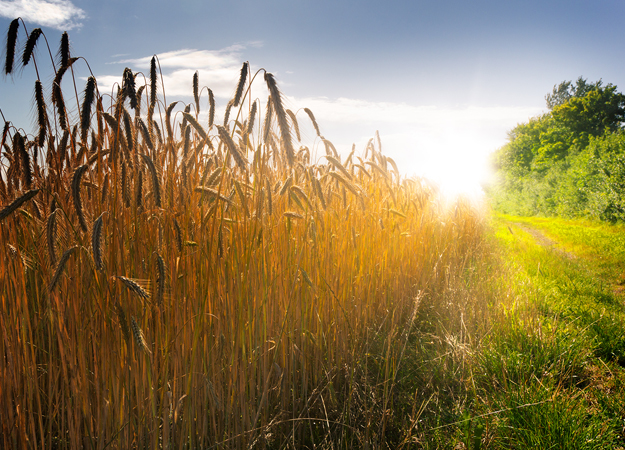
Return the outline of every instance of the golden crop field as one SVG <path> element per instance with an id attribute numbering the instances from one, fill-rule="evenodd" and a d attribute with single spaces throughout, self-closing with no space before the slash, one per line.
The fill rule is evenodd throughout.
<path id="1" fill-rule="evenodd" d="M 53 76 L 33 80 L 38 133 L 30 135 L 7 120 L 2 131 L 0 178 L 0 444 L 2 448 L 150 448 L 297 448 L 301 442 L 312 448 L 361 448 L 378 443 L 405 418 L 395 416 L 397 374 L 407 353 L 415 351 L 408 339 L 415 327 L 427 325 L 429 315 L 459 307 L 464 287 L 463 276 L 484 249 L 480 211 L 463 202 L 445 208 L 435 188 L 422 179 L 406 179 L 393 160 L 382 153 L 379 136 L 344 157 L 323 136 L 311 110 L 288 110 L 274 75 L 262 69 L 253 74 L 245 62 L 223 118 L 217 117 L 213 92 L 193 77 L 193 103 L 167 102 L 156 56 L 147 75 L 126 69 L 114 94 L 100 92 L 93 76 L 82 86 L 72 69 L 87 67 L 84 59 L 71 56 L 65 33 Z M 6 69 L 28 63 L 42 33 L 32 30 L 23 49 L 15 48 L 18 21 L 9 29 Z M 270 95 L 263 103 L 253 93 L 265 85 Z"/>

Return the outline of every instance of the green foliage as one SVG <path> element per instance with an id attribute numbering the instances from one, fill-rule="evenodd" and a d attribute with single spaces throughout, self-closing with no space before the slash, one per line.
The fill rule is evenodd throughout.
<path id="1" fill-rule="evenodd" d="M 547 105 L 550 110 L 557 106 L 562 105 L 574 97 L 584 97 L 587 93 L 601 85 L 602 81 L 600 80 L 594 83 L 588 83 L 583 77 L 579 77 L 574 86 L 571 81 L 564 81 L 553 88 L 552 94 L 547 94 L 545 98 Z"/>
<path id="2" fill-rule="evenodd" d="M 495 208 L 506 213 L 522 215 L 559 215 L 567 217 L 587 216 L 612 221 L 625 219 L 625 202 L 620 199 L 625 185 L 625 137 L 621 130 L 621 125 L 625 120 L 625 95 L 618 92 L 616 86 L 609 84 L 603 86 L 601 81 L 590 83 L 580 77 L 574 86 L 568 80 L 553 88 L 552 94 L 546 96 L 547 104 L 551 111 L 517 126 L 509 132 L 509 142 L 494 154 L 493 163 L 498 175 L 498 183 L 489 192 Z"/>

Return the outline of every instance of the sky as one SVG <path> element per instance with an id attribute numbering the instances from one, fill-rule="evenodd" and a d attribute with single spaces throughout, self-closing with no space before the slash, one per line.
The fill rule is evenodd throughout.
<path id="1" fill-rule="evenodd" d="M 622 23 L 625 18 L 625 2 L 596 0 L 473 0 L 219 0 L 105 0 L 0 0 L 0 33 L 6 33 L 11 20 L 21 16 L 29 31 L 40 26 L 55 54 L 63 31 L 69 31 L 72 55 L 85 57 L 102 93 L 120 81 L 125 66 L 148 74 L 151 56 L 159 56 L 167 101 L 192 102 L 192 75 L 197 69 L 201 85 L 214 90 L 219 112 L 233 96 L 242 63 L 248 60 L 253 71 L 263 68 L 275 75 L 288 107 L 304 122 L 303 107 L 311 108 L 325 138 L 331 140 L 342 155 L 350 153 L 353 143 L 362 154 L 368 141 L 379 131 L 384 154 L 394 159 L 405 176 L 426 176 L 450 192 L 475 192 L 490 179 L 488 167 L 489 155 L 507 142 L 507 132 L 515 126 L 547 111 L 544 97 L 560 82 L 584 77 L 590 81 L 602 80 L 625 90 L 625 48 L 622 44 Z M 6 119 L 29 132 L 36 130 L 33 109 L 34 69 L 30 67 L 0 80 L 0 108 Z M 37 54 L 43 83 L 51 84 L 53 73 L 44 63 L 48 51 L 40 42 Z M 325 152 L 310 127 L 303 126 L 303 140 L 319 157 Z M 82 62 L 75 67 L 80 91 L 89 73 Z M 252 86 L 253 97 L 266 98 L 266 91 L 259 81 Z"/>

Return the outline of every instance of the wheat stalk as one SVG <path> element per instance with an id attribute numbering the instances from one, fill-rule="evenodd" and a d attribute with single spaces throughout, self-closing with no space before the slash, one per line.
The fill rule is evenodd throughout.
<path id="1" fill-rule="evenodd" d="M 81 112 L 81 124 L 80 122 L 81 134 L 82 140 L 85 140 L 88 131 L 90 126 L 91 114 L 91 110 L 93 102 L 95 97 L 96 81 L 94 77 L 90 76 L 87 81 L 87 83 L 84 91 L 83 102 Z"/>
<path id="2" fill-rule="evenodd" d="M 297 137 L 298 142 L 301 142 L 301 138 L 299 126 L 297 119 L 295 115 L 290 109 L 286 109 L 286 114 L 290 117 L 292 126 L 296 134 L 296 139 Z"/>
<path id="3" fill-rule="evenodd" d="M 119 280 L 132 292 L 134 293 L 142 299 L 145 300 L 149 299 L 149 293 L 136 281 L 130 278 L 123 276 L 114 276 Z"/>
<path id="4" fill-rule="evenodd" d="M 241 100 L 247 77 L 248 73 L 248 63 L 244 62 L 240 72 L 239 82 L 238 82 L 233 103 L 233 106 L 238 107 Z"/>
<path id="5" fill-rule="evenodd" d="M 318 137 L 321 137 L 319 127 L 314 115 L 312 111 L 308 108 L 304 108 L 305 113 L 308 115 L 312 123 L 316 133 Z"/>
<path id="6" fill-rule="evenodd" d="M 43 88 L 41 83 L 38 79 L 35 83 L 35 99 L 37 107 L 37 115 L 39 130 L 39 134 L 38 145 L 43 146 L 45 139 L 46 130 L 47 126 L 47 115 L 45 101 L 44 99 Z"/>
<path id="7" fill-rule="evenodd" d="M 102 236 L 103 216 L 108 212 L 103 212 L 94 222 L 92 230 L 92 247 L 94 262 L 96 267 L 98 271 L 104 272 L 104 265 L 102 255 Z"/>
<path id="8" fill-rule="evenodd" d="M 157 280 L 156 301 L 157 305 L 161 305 L 163 301 L 164 294 L 165 276 L 165 264 L 163 259 L 159 253 L 155 251 L 157 266 Z"/>
<path id="9" fill-rule="evenodd" d="M 57 284 L 70 256 L 79 248 L 77 245 L 66 250 L 63 254 L 55 271 L 50 283 L 49 288 L 49 293 L 52 293 Z"/>
<path id="10" fill-rule="evenodd" d="M 31 199 L 39 193 L 40 189 L 34 189 L 25 193 L 16 199 L 10 204 L 6 207 L 0 211 L 0 222 L 11 214 L 27 201 Z"/>
<path id="11" fill-rule="evenodd" d="M 239 150 L 228 132 L 223 126 L 217 125 L 219 136 L 221 140 L 226 146 L 230 154 L 241 171 L 247 171 L 247 162 L 244 157 Z"/>
<path id="12" fill-rule="evenodd" d="M 151 178 L 152 188 L 156 206 L 160 208 L 161 206 L 161 192 L 160 183 L 154 162 L 152 160 L 148 155 L 141 154 L 141 156 L 149 170 Z"/>
<path id="13" fill-rule="evenodd" d="M 277 86 L 274 76 L 270 73 L 266 72 L 264 76 L 269 92 L 270 92 L 272 104 L 277 118 L 281 136 L 281 142 L 284 148 L 289 166 L 293 166 L 295 152 L 292 144 L 290 130 L 286 117 L 287 117 L 285 110 L 282 103 L 282 95 Z"/>
<path id="14" fill-rule="evenodd" d="M 5 75 L 11 74 L 13 70 L 14 63 L 15 51 L 17 41 L 17 37 L 19 26 L 19 19 L 14 19 L 10 24 L 7 36 L 6 46 L 5 65 L 4 71 Z"/>
<path id="15" fill-rule="evenodd" d="M 50 263 L 53 267 L 56 263 L 56 257 L 55 242 L 57 226 L 56 222 L 57 208 L 55 208 L 48 217 L 46 227 L 46 238 Z"/>
<path id="16" fill-rule="evenodd" d="M 72 178 L 71 189 L 73 202 L 79 221 L 81 227 L 85 233 L 88 229 L 83 209 L 82 201 L 80 192 L 80 188 L 81 178 L 88 168 L 87 164 L 80 166 L 75 170 Z"/>
<path id="17" fill-rule="evenodd" d="M 139 326 L 134 316 L 131 316 L 131 327 L 133 336 L 135 343 L 140 350 L 144 351 L 149 354 L 151 354 L 151 352 L 144 337 L 143 332 Z"/>

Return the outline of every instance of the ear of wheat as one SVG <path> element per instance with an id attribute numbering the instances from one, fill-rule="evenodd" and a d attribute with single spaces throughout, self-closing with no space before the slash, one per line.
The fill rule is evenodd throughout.
<path id="1" fill-rule="evenodd" d="M 145 339 L 143 332 L 137 322 L 134 316 L 131 316 L 131 327 L 134 340 L 135 343 L 140 350 L 145 352 L 151 355 L 151 352 Z"/>
<path id="2" fill-rule="evenodd" d="M 85 216 L 84 214 L 80 189 L 81 178 L 88 168 L 88 165 L 82 165 L 76 169 L 73 176 L 71 185 L 71 189 L 72 197 L 74 205 L 79 221 L 81 227 L 85 233 L 88 229 Z"/>
<path id="3" fill-rule="evenodd" d="M 49 291 L 51 294 L 54 290 L 70 257 L 79 247 L 77 246 L 73 246 L 65 251 L 62 256 L 52 277 L 49 286 Z"/>
<path id="4" fill-rule="evenodd" d="M 21 196 L 16 199 L 10 204 L 6 207 L 0 210 L 0 222 L 10 215 L 26 202 L 31 199 L 40 192 L 40 189 L 34 189 L 25 193 Z"/>
<path id="5" fill-rule="evenodd" d="M 106 212 L 103 212 L 96 220 L 93 225 L 92 234 L 92 249 L 95 265 L 98 271 L 104 272 L 104 265 L 102 257 L 102 235 L 103 217 Z"/>

